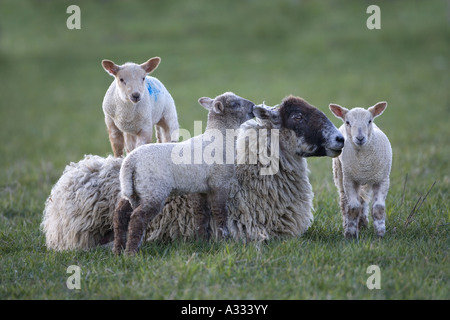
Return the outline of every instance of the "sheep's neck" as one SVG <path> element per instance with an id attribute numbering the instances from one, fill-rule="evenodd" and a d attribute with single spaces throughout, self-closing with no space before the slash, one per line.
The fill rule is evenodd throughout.
<path id="1" fill-rule="evenodd" d="M 222 115 L 218 115 L 212 112 L 209 112 L 208 116 L 208 120 L 206 128 L 206 130 L 213 129 L 218 130 L 223 133 L 225 134 L 227 129 L 238 129 L 240 125 L 240 123 L 235 119 L 227 117 Z"/>

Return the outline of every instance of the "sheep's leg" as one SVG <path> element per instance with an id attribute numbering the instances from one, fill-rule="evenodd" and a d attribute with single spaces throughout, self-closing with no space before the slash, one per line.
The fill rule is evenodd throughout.
<path id="1" fill-rule="evenodd" d="M 207 195 L 205 194 L 196 193 L 196 194 L 189 194 L 190 201 L 194 208 L 195 219 L 199 238 L 208 239 L 210 235 L 209 234 L 209 225 L 211 213 L 210 209 L 208 205 Z"/>
<path id="2" fill-rule="evenodd" d="M 135 255 L 138 251 L 144 239 L 145 231 L 146 227 L 151 221 L 162 209 L 165 201 L 161 201 L 153 201 L 149 203 L 143 203 L 140 205 L 132 212 L 129 224 L 128 233 L 128 239 L 126 245 L 125 253 L 128 255 Z"/>
<path id="3" fill-rule="evenodd" d="M 162 125 L 165 132 L 166 138 L 171 142 L 178 142 L 179 140 L 179 124 L 178 122 L 176 110 L 174 106 L 170 106 L 166 107 L 166 112 L 160 122 L 164 122 L 160 124 Z"/>
<path id="4" fill-rule="evenodd" d="M 125 142 L 125 147 L 127 154 L 128 154 L 136 148 L 136 136 L 135 136 L 131 134 L 126 133 L 124 134 Z"/>
<path id="5" fill-rule="evenodd" d="M 175 120 L 169 121 L 166 120 L 166 118 L 162 118 L 157 124 L 157 128 L 159 128 L 162 142 L 178 142 L 179 138 L 178 127 L 178 123 L 175 116 Z"/>
<path id="6" fill-rule="evenodd" d="M 114 155 L 114 157 L 120 157 L 123 155 L 124 145 L 124 137 L 122 132 L 117 127 L 114 122 L 112 118 L 107 115 L 105 115 L 105 122 L 108 129 L 109 138 L 110 142 Z"/>
<path id="7" fill-rule="evenodd" d="M 366 228 L 368 225 L 369 204 L 370 200 L 370 188 L 367 187 L 369 186 L 365 186 L 360 188 L 359 197 L 360 202 L 362 207 L 361 212 L 359 219 L 358 228 Z"/>
<path id="8" fill-rule="evenodd" d="M 227 238 L 229 234 L 227 223 L 228 219 L 228 210 L 226 204 L 227 199 L 228 195 L 228 192 L 224 192 L 224 190 L 215 190 L 208 195 L 208 200 L 211 210 L 213 216 L 217 224 L 219 230 L 223 238 Z"/>
<path id="9" fill-rule="evenodd" d="M 346 230 L 347 224 L 347 212 L 348 208 L 347 197 L 344 190 L 343 181 L 342 167 L 341 162 L 339 158 L 334 158 L 333 161 L 333 175 L 335 184 L 339 191 L 339 202 L 343 220 L 343 226 L 344 230 Z"/>
<path id="10" fill-rule="evenodd" d="M 140 129 L 142 130 L 138 133 L 136 141 L 136 148 L 142 145 L 152 143 L 153 132 L 153 130 L 152 126 L 150 129 Z"/>
<path id="11" fill-rule="evenodd" d="M 375 233 L 376 231 L 377 236 L 382 237 L 384 236 L 386 231 L 385 222 L 385 199 L 386 199 L 389 187 L 389 181 L 385 181 L 373 187 L 373 198 L 372 215 L 374 227 Z"/>
<path id="12" fill-rule="evenodd" d="M 113 221 L 114 225 L 114 243 L 113 252 L 118 255 L 124 249 L 126 241 L 128 227 L 130 216 L 133 211 L 131 205 L 127 199 L 121 199 L 115 210 L 114 215 Z"/>
<path id="13" fill-rule="evenodd" d="M 358 234 L 358 228 L 359 218 L 361 214 L 361 209 L 362 209 L 358 193 L 359 185 L 353 182 L 348 182 L 344 184 L 344 185 L 348 203 L 347 214 L 347 224 L 345 229 L 344 234 L 346 238 L 357 238 Z"/>
<path id="14" fill-rule="evenodd" d="M 157 143 L 168 142 L 163 140 L 165 140 L 163 134 L 164 134 L 162 129 L 161 126 L 157 125 L 155 125 L 156 139 Z"/>

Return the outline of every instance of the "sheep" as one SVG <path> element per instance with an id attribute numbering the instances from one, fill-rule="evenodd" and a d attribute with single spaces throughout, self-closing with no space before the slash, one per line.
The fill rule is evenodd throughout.
<path id="1" fill-rule="evenodd" d="M 340 196 L 340 205 L 343 216 L 344 235 L 348 238 L 358 237 L 358 228 L 368 226 L 368 214 L 371 195 L 373 195 L 372 214 L 374 230 L 378 237 L 383 237 L 386 231 L 385 222 L 386 217 L 385 210 L 385 202 L 389 188 L 389 178 L 392 162 L 392 149 L 388 138 L 375 124 L 373 120 L 384 112 L 387 106 L 387 102 L 379 102 L 368 109 L 356 108 L 349 110 L 336 104 L 330 104 L 329 107 L 335 116 L 342 119 L 344 123 L 339 129 L 345 137 L 345 144 L 341 155 L 333 160 L 333 169 L 334 181 Z"/>
<path id="2" fill-rule="evenodd" d="M 227 202 L 228 214 L 228 227 L 231 239 L 245 241 L 262 241 L 279 238 L 298 237 L 308 230 L 313 221 L 312 209 L 313 191 L 309 181 L 306 157 L 325 156 L 335 157 L 339 155 L 344 143 L 343 136 L 325 115 L 305 100 L 294 96 L 284 98 L 279 107 L 264 111 L 255 106 L 254 112 L 259 118 L 247 121 L 238 129 L 236 151 L 237 162 L 235 175 L 232 180 Z M 104 158 L 102 168 L 91 168 L 89 155 L 80 161 L 70 174 L 65 171 L 60 181 L 72 181 L 78 191 L 74 193 L 67 183 L 56 182 L 47 201 L 41 227 L 47 239 L 54 237 L 56 241 L 47 241 L 47 248 L 55 250 L 81 249 L 87 250 L 108 242 L 111 238 L 114 210 L 120 199 L 120 186 L 119 173 L 121 161 L 115 161 L 113 157 Z M 146 241 L 168 241 L 179 239 L 187 241 L 201 237 L 202 217 L 198 215 L 198 195 L 192 194 L 168 197 L 161 213 L 152 220 L 146 231 Z M 256 163 L 239 161 L 250 157 L 254 153 L 261 154 L 270 152 L 271 147 L 277 147 L 272 141 L 272 135 L 276 139 L 278 133 L 279 143 L 278 170 L 273 174 L 261 175 L 261 169 L 266 168 L 270 165 L 261 156 L 256 157 Z M 265 133 L 269 141 L 259 150 L 255 149 L 255 139 L 248 139 L 250 130 L 255 130 L 258 135 Z M 221 239 L 220 233 L 211 217 L 207 223 L 210 235 L 215 239 Z M 109 198 L 110 203 L 99 202 L 94 209 L 94 202 L 91 198 Z M 83 184 L 84 171 L 91 171 L 91 181 Z M 67 237 L 62 236 L 69 230 L 75 230 Z M 65 222 L 58 225 L 50 222 L 55 220 Z M 108 176 L 99 173 L 106 170 L 111 172 Z M 107 223 L 99 218 L 104 216 L 108 217 Z M 79 241 L 85 238 L 90 241 Z M 244 148 L 247 140 L 248 148 Z"/>
<path id="3" fill-rule="evenodd" d="M 254 117 L 253 112 L 254 103 L 238 96 L 231 92 L 227 92 L 213 99 L 206 97 L 199 98 L 199 103 L 209 111 L 206 129 L 204 133 L 178 144 L 166 143 L 155 145 L 145 145 L 136 149 L 127 156 L 123 162 L 120 172 L 120 180 L 122 200 L 118 204 L 114 217 L 114 253 L 119 254 L 126 243 L 125 253 L 129 255 L 136 254 L 142 242 L 147 225 L 162 209 L 168 195 L 198 193 L 203 194 L 204 202 L 208 204 L 221 232 L 225 237 L 228 233 L 227 226 L 227 209 L 226 204 L 231 180 L 235 170 L 234 162 L 226 162 L 227 155 L 223 154 L 212 161 L 205 159 L 197 160 L 198 154 L 202 155 L 220 138 L 222 143 L 228 129 L 237 129 L 244 122 Z M 193 161 L 181 162 L 177 158 L 182 151 L 185 160 L 194 154 Z M 234 145 L 231 159 L 234 161 Z M 219 155 L 219 150 L 214 150 L 215 155 Z M 224 150 L 223 143 L 218 147 Z"/>
<path id="4" fill-rule="evenodd" d="M 177 114 L 173 98 L 161 82 L 156 78 L 145 75 L 157 69 L 161 59 L 158 57 L 154 57 L 139 65 L 129 62 L 120 66 L 109 60 L 102 60 L 102 66 L 109 74 L 115 77 L 105 94 L 102 107 L 104 112 L 106 124 L 112 149 L 115 157 L 123 156 L 124 146 L 127 153 L 139 146 L 152 142 L 153 126 L 156 127 L 157 142 L 178 142 L 178 126 Z"/>

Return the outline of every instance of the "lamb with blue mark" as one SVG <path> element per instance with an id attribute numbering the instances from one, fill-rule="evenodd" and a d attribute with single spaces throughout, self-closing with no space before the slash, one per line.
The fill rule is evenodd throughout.
<path id="1" fill-rule="evenodd" d="M 179 125 L 174 100 L 168 91 L 158 79 L 146 75 L 156 69 L 161 61 L 160 57 L 155 57 L 140 65 L 130 62 L 120 66 L 109 60 L 102 60 L 102 67 L 111 75 L 115 77 L 105 95 L 103 102 L 103 110 L 113 152 L 115 157 L 122 157 L 124 150 L 129 153 L 135 148 L 152 142 L 153 130 L 155 125 L 157 142 L 178 142 L 178 131 Z"/>

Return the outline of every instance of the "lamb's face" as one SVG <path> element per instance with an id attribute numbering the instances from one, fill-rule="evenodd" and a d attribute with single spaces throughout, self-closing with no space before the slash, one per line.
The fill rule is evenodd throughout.
<path id="1" fill-rule="evenodd" d="M 145 81 L 146 75 L 156 69 L 160 62 L 160 57 L 155 57 L 140 65 L 129 62 L 120 66 L 109 60 L 103 60 L 102 63 L 103 68 L 116 79 L 116 84 L 120 99 L 125 102 L 129 101 L 135 104 L 140 102 L 145 93 L 146 88 Z"/>
<path id="2" fill-rule="evenodd" d="M 280 106 L 279 110 L 281 118 L 281 127 L 293 131 L 297 139 L 296 153 L 302 157 L 321 156 L 325 156 L 336 157 L 340 154 L 344 145 L 344 137 L 326 116 L 325 114 L 301 98 L 290 96 L 284 100 Z"/>
<path id="3" fill-rule="evenodd" d="M 372 137 L 373 127 L 373 119 L 372 115 L 369 111 L 362 108 L 355 108 L 346 113 L 344 121 L 347 139 L 353 143 L 357 147 L 361 147 L 368 143 Z"/>
<path id="4" fill-rule="evenodd" d="M 361 108 L 354 108 L 350 110 L 336 104 L 330 104 L 329 107 L 335 116 L 342 119 L 344 123 L 347 138 L 356 148 L 360 148 L 370 142 L 373 131 L 373 120 L 375 118 L 383 113 L 387 106 L 387 102 L 382 101 L 367 109 Z"/>
<path id="5" fill-rule="evenodd" d="M 120 97 L 123 101 L 129 101 L 135 104 L 139 102 L 142 98 L 146 89 L 145 84 L 145 80 L 146 74 L 145 70 L 138 65 L 129 63 L 124 65 L 116 74 L 116 84 L 119 89 L 119 93 Z"/>
<path id="6" fill-rule="evenodd" d="M 224 110 L 224 116 L 234 117 L 239 123 L 243 123 L 248 120 L 254 118 L 253 109 L 255 105 L 252 101 L 245 99 L 230 92 L 229 92 L 219 96 L 214 100 L 223 102 Z"/>
<path id="7" fill-rule="evenodd" d="M 221 95 L 220 95 L 213 99 L 207 97 L 203 97 L 199 99 L 199 103 L 207 110 L 216 114 L 226 122 L 230 124 L 235 123 L 239 125 L 250 119 L 254 118 L 253 109 L 255 105 L 252 101 L 245 99 L 234 94 L 235 93 L 227 92 Z"/>

